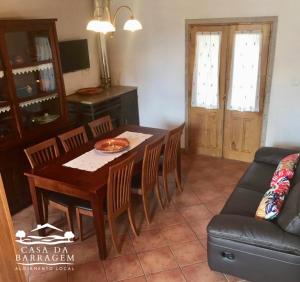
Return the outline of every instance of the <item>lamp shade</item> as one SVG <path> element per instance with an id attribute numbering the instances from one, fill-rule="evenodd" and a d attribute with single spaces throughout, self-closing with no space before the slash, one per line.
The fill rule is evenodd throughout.
<path id="1" fill-rule="evenodd" d="M 123 29 L 125 30 L 135 32 L 133 31 L 141 30 L 143 29 L 142 24 L 136 19 L 130 19 L 125 22 L 124 27 Z"/>
<path id="2" fill-rule="evenodd" d="M 103 33 L 105 34 L 109 32 L 115 32 L 115 28 L 111 22 L 107 21 L 103 21 L 95 19 L 93 20 L 91 20 L 87 25 L 87 30 L 91 30 L 91 31 Z"/>

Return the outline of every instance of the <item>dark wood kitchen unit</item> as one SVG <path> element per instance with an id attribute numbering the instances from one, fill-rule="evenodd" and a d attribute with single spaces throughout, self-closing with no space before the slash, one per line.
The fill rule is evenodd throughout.
<path id="1" fill-rule="evenodd" d="M 74 94 L 67 96 L 67 99 L 69 115 L 70 120 L 74 126 L 83 125 L 102 116 L 110 115 L 112 119 L 114 127 L 117 127 L 128 124 L 139 125 L 139 118 L 137 89 L 137 87 L 121 86 L 113 86 L 112 88 L 104 90 L 98 94 L 90 95 Z"/>
<path id="2" fill-rule="evenodd" d="M 14 213 L 28 206 L 31 202 L 27 180 L 23 172 L 29 168 L 29 164 L 22 149 L 55 135 L 68 127 L 64 85 L 62 76 L 55 23 L 55 19 L 43 19 L 41 20 L 0 20 L 0 172 L 2 176 L 9 205 L 10 211 Z"/>

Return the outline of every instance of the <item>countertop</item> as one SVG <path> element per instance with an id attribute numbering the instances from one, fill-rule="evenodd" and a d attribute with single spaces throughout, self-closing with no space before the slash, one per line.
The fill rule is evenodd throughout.
<path id="1" fill-rule="evenodd" d="M 74 103 L 78 103 L 87 105 L 91 105 L 100 103 L 105 101 L 119 96 L 135 90 L 137 89 L 137 87 L 127 86 L 112 86 L 112 87 L 108 89 L 104 89 L 103 91 L 98 94 L 92 95 L 73 94 L 66 96 L 67 102 Z"/>

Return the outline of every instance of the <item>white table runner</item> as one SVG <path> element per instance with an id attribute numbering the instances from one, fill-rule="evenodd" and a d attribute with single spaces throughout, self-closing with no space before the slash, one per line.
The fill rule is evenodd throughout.
<path id="1" fill-rule="evenodd" d="M 136 147 L 146 140 L 152 136 L 151 134 L 146 134 L 135 132 L 131 132 L 127 131 L 116 137 L 123 138 L 127 138 L 130 144 L 128 149 L 122 152 L 110 154 L 102 153 L 94 149 L 68 162 L 63 165 L 64 166 L 86 171 L 93 172 L 115 159 L 119 157 L 123 154 Z"/>

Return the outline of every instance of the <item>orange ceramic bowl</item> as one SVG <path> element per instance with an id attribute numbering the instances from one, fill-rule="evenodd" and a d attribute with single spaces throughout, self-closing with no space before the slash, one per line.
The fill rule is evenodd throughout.
<path id="1" fill-rule="evenodd" d="M 94 147 L 97 150 L 104 153 L 115 153 L 120 152 L 126 150 L 129 146 L 129 141 L 125 138 L 108 138 L 110 139 L 105 139 L 97 142 Z"/>

